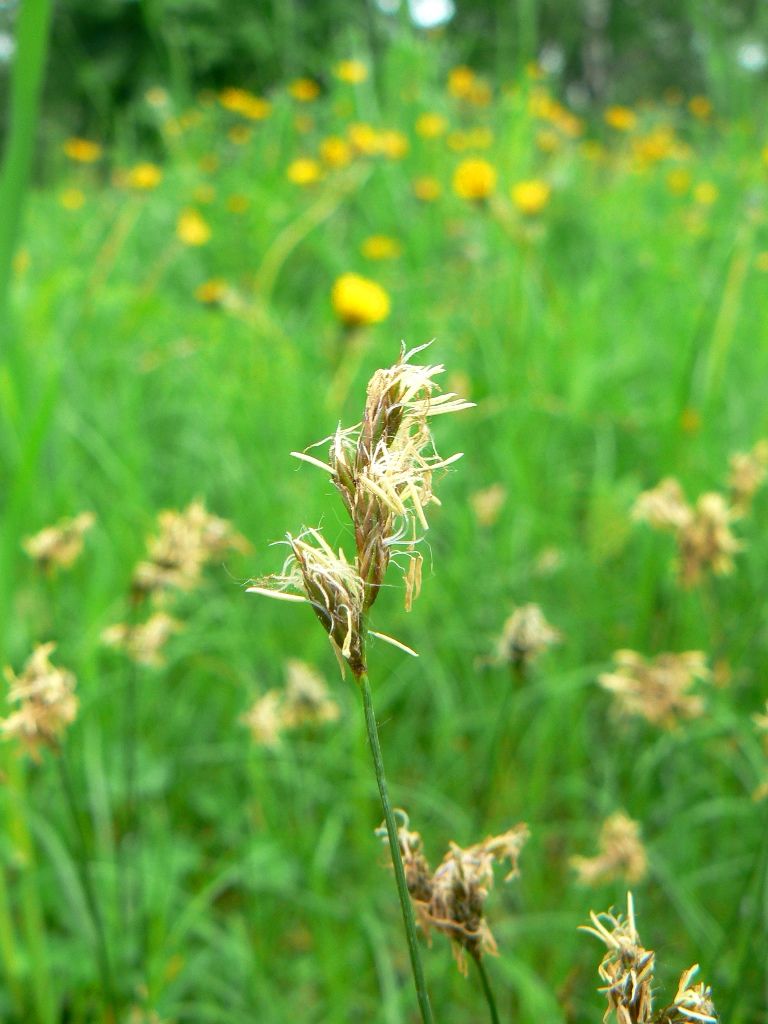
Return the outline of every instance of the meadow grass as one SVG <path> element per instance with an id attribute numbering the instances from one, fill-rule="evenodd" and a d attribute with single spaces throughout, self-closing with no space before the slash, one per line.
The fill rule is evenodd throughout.
<path id="1" fill-rule="evenodd" d="M 515 887 L 495 892 L 487 910 L 502 956 L 486 961 L 503 1021 L 595 1021 L 602 1012 L 593 946 L 576 931 L 591 909 L 626 903 L 623 879 L 591 889 L 578 884 L 568 857 L 594 852 L 601 821 L 620 808 L 640 822 L 651 867 L 633 889 L 646 943 L 678 971 L 698 961 L 724 1021 L 756 1022 L 766 1007 L 766 803 L 753 800 L 767 765 L 752 717 L 766 701 L 766 496 L 735 529 L 746 544 L 733 574 L 685 591 L 675 582 L 673 541 L 629 519 L 636 494 L 673 474 L 691 495 L 725 486 L 728 456 L 766 434 L 766 172 L 759 126 L 716 109 L 697 119 L 676 96 L 639 106 L 630 131 L 612 130 L 599 116 L 576 126 L 541 101 L 547 82 L 528 75 L 480 106 L 448 94 L 441 44 L 399 38 L 386 50 L 381 92 L 331 76 L 317 101 L 302 104 L 276 86 L 267 118 L 250 121 L 206 95 L 189 111 L 175 110 L 170 95 L 125 115 L 96 163 L 68 162 L 54 137 L 42 156 L 47 180 L 32 193 L 12 289 L 14 317 L 0 374 L 2 557 L 0 608 L 2 661 L 19 667 L 36 642 L 56 640 L 58 660 L 77 674 L 81 708 L 65 746 L 114 971 L 125 996 L 152 1021 L 408 1021 L 414 1010 L 397 910 L 375 828 L 381 821 L 354 684 L 336 679 L 333 659 L 309 612 L 246 598 L 243 583 L 277 569 L 283 556 L 267 543 L 319 517 L 332 544 L 348 532 L 341 515 L 328 512 L 328 481 L 287 454 L 356 416 L 371 371 L 394 362 L 401 342 L 426 342 L 478 408 L 440 423 L 441 446 L 466 458 L 442 480 L 425 551 L 424 592 L 407 615 L 395 587 L 383 591 L 371 624 L 416 648 L 418 661 L 376 643 L 375 701 L 394 805 L 406 807 L 434 858 L 451 837 L 463 846 L 524 819 L 532 830 Z M 8 982 L 0 995 L 2 1020 L 93 1022 L 102 1005 L 92 914 L 74 854 L 79 843 L 51 755 L 27 764 L 5 743 L 0 946 Z M 186 628 L 168 643 L 164 668 L 137 668 L 135 782 L 140 823 L 125 840 L 124 718 L 129 662 L 100 643 L 102 629 L 126 617 L 130 578 L 160 509 L 186 507 L 197 495 L 250 539 L 254 549 L 208 568 L 203 588 L 179 598 L 172 609 Z M 703 684 L 707 714 L 672 731 L 615 718 L 597 678 L 620 647 L 644 652 L 705 650 L 720 682 Z M 290 733 L 274 750 L 254 744 L 238 718 L 261 692 L 281 684 L 288 655 L 321 667 L 343 712 L 338 724 Z M 404 133 L 409 150 L 397 158 L 363 155 L 305 187 L 287 179 L 289 164 L 357 121 Z M 564 637 L 516 684 L 488 658 L 511 608 L 535 600 Z M 20 549 L 25 535 L 84 509 L 98 517 L 76 566 L 46 580 Z M 459 975 L 440 935 L 423 954 L 436 1020 L 476 1021 L 480 1014 L 480 987 Z M 352 331 L 340 325 L 329 299 L 334 280 L 350 270 L 376 280 L 392 298 L 387 319 Z M 486 201 L 468 202 L 452 192 L 454 168 L 469 155 L 488 160 L 498 172 L 498 190 Z M 454 132 L 488 126 L 490 146 L 459 151 L 413 131 L 420 113 L 441 112 Z M 538 215 L 523 215 L 508 190 L 526 178 L 549 182 L 552 197 Z M 495 483 L 507 491 L 496 522 L 481 526 L 470 497 Z M 110 180 L 145 159 L 163 170 L 158 186 L 142 191 Z M 206 244 L 187 246 L 175 234 L 179 215 L 193 207 L 211 229 Z M 365 259 L 360 247 L 370 235 L 392 236 L 403 251 L 391 262 Z M 488 790 L 487 755 L 503 711 L 502 761 Z M 415 198 L 412 182 L 429 174 L 443 187 L 434 203 Z M 206 304 L 194 292 L 212 279 L 220 301 Z M 647 144 L 658 125 L 671 125 L 673 142 Z M 134 903 L 125 928 L 126 884 Z"/>

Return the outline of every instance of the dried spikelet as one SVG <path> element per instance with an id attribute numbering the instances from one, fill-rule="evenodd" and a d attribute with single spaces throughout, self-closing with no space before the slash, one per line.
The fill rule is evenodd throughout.
<path id="1" fill-rule="evenodd" d="M 540 606 L 530 603 L 517 608 L 506 621 L 497 644 L 496 661 L 501 664 L 511 664 L 518 667 L 524 667 L 534 660 L 550 646 L 560 643 L 561 635 L 545 618 Z"/>
<path id="2" fill-rule="evenodd" d="M 711 988 L 700 982 L 695 985 L 691 984 L 693 978 L 699 969 L 699 965 L 695 964 L 681 975 L 676 995 L 672 1004 L 661 1011 L 656 1018 L 656 1024 L 693 1024 L 698 1021 L 702 1024 L 718 1024 L 718 1016 L 711 995 Z"/>
<path id="3" fill-rule="evenodd" d="M 358 571 L 365 585 L 364 612 L 375 602 L 395 546 L 403 546 L 405 556 L 414 559 L 413 546 L 417 540 L 417 531 L 428 527 L 425 510 L 430 503 L 438 503 L 432 492 L 432 474 L 460 458 L 460 453 L 444 460 L 435 450 L 428 422 L 431 416 L 463 410 L 473 405 L 450 393 L 440 395 L 434 377 L 445 371 L 442 365 L 413 365 L 409 359 L 424 347 L 407 352 L 402 348 L 400 359 L 391 367 L 377 370 L 369 382 L 362 422 L 351 428 L 339 428 L 331 440 L 328 465 L 304 453 L 292 453 L 328 471 L 350 515 L 354 529 Z M 407 592 L 407 605 L 414 598 L 417 588 L 410 586 Z"/>
<path id="4" fill-rule="evenodd" d="M 297 659 L 290 659 L 286 664 L 287 682 L 284 690 L 271 689 L 257 699 L 249 710 L 240 719 L 250 730 L 255 743 L 269 747 L 278 746 L 282 732 L 308 725 L 319 725 L 338 720 L 340 713 L 339 705 L 330 698 L 325 681 L 313 667 Z"/>
<path id="5" fill-rule="evenodd" d="M 170 589 L 186 591 L 193 590 L 199 585 L 202 569 L 206 562 L 230 550 L 249 551 L 248 542 L 225 520 L 209 514 L 199 499 L 182 511 L 166 510 L 158 515 L 159 532 L 148 540 L 148 558 L 139 563 L 134 573 L 133 582 L 134 591 L 138 596 Z"/>
<path id="6" fill-rule="evenodd" d="M 639 653 L 628 650 L 621 650 L 614 653 L 615 671 L 598 676 L 600 685 L 614 695 L 616 708 L 623 715 L 643 717 L 652 724 L 668 729 L 674 728 L 682 718 L 692 719 L 701 716 L 705 710 L 702 697 L 690 692 L 696 681 L 709 679 L 710 675 L 704 654 L 696 650 L 677 654 L 663 653 L 648 661 Z"/>
<path id="7" fill-rule="evenodd" d="M 364 591 L 363 583 L 355 566 L 349 565 L 342 549 L 337 555 L 318 530 L 308 528 L 298 537 L 286 536 L 291 552 L 280 573 L 262 579 L 247 591 L 271 597 L 308 602 L 327 634 L 337 657 L 348 663 L 354 675 L 359 676 L 365 672 L 365 644 L 362 630 Z"/>
<path id="8" fill-rule="evenodd" d="M 709 569 L 717 575 L 728 575 L 734 570 L 733 555 L 744 547 L 731 532 L 730 525 L 738 514 L 729 507 L 725 498 L 717 492 L 710 492 L 700 496 L 696 503 L 693 519 L 678 537 L 681 579 L 685 586 L 692 586 L 699 582 L 705 570 Z"/>
<path id="9" fill-rule="evenodd" d="M 637 499 L 632 510 L 632 519 L 645 522 L 657 529 L 677 531 L 686 527 L 693 517 L 693 512 L 686 500 L 680 483 L 673 477 L 664 478 L 655 488 L 641 493 Z"/>
<path id="10" fill-rule="evenodd" d="M 581 930 L 594 935 L 606 945 L 607 951 L 598 968 L 599 975 L 605 984 L 600 990 L 605 993 L 608 1004 L 603 1020 L 607 1021 L 614 1012 L 619 1024 L 649 1024 L 652 1020 L 652 988 L 655 953 L 641 946 L 635 923 L 632 895 L 627 893 L 627 917 L 609 912 L 598 914 L 590 912 L 592 926 L 581 926 Z"/>
<path id="11" fill-rule="evenodd" d="M 641 839 L 639 823 L 630 818 L 622 812 L 616 812 L 605 820 L 601 828 L 598 842 L 599 850 L 598 854 L 591 858 L 577 856 L 571 857 L 570 864 L 577 871 L 581 884 L 594 885 L 620 878 L 632 883 L 640 881 L 647 873 L 647 855 Z"/>
<path id="12" fill-rule="evenodd" d="M 20 709 L 0 721 L 0 730 L 5 738 L 18 739 L 35 760 L 39 760 L 41 747 L 56 749 L 60 738 L 67 726 L 75 720 L 79 701 L 74 693 L 76 678 L 70 671 L 54 666 L 50 661 L 50 656 L 56 647 L 54 643 L 38 645 L 25 665 L 21 675 L 17 677 L 8 666 L 4 671 L 10 686 L 8 701 L 20 704 Z"/>
<path id="13" fill-rule="evenodd" d="M 165 662 L 163 648 L 172 635 L 181 631 L 184 627 L 179 620 L 161 611 L 152 615 L 146 622 L 132 625 L 122 623 L 109 626 L 102 632 L 101 639 L 104 644 L 122 650 L 138 664 L 153 667 L 161 667 Z"/>
<path id="14" fill-rule="evenodd" d="M 77 559 L 83 550 L 85 534 L 91 529 L 95 522 L 95 516 L 89 512 L 84 512 L 72 518 L 63 519 L 54 525 L 45 528 L 36 534 L 24 539 L 22 546 L 27 555 L 37 563 L 38 567 L 46 571 L 56 568 L 69 568 Z"/>
<path id="15" fill-rule="evenodd" d="M 667 530 L 674 533 L 678 545 L 680 581 L 687 587 L 698 584 L 706 570 L 718 575 L 728 575 L 734 568 L 733 556 L 744 547 L 732 533 L 731 524 L 741 514 L 737 507 L 730 505 L 725 496 L 717 492 L 701 494 L 693 508 L 688 504 L 678 481 L 673 478 L 665 478 L 656 488 L 642 493 L 636 501 L 632 513 L 634 519 L 647 522 L 656 529 Z"/>
<path id="16" fill-rule="evenodd" d="M 299 659 L 289 659 L 286 665 L 287 678 L 281 712 L 284 728 L 296 728 L 307 724 L 314 725 L 322 724 L 338 720 L 340 713 L 339 705 L 331 699 L 324 679 L 316 669 Z"/>
<path id="17" fill-rule="evenodd" d="M 422 843 L 420 833 L 409 831 L 407 816 L 400 812 L 405 824 L 398 829 L 400 849 L 417 921 L 427 936 L 433 928 L 450 939 L 459 970 L 466 974 L 466 954 L 478 958 L 487 953 L 493 955 L 497 954 L 497 945 L 484 916 L 484 903 L 494 882 L 493 865 L 506 859 L 510 860 L 510 870 L 503 880 L 507 881 L 519 875 L 518 862 L 521 850 L 529 835 L 527 826 L 520 824 L 506 832 L 465 849 L 452 842 L 443 860 L 431 877 L 428 864 L 422 852 Z M 386 830 L 383 825 L 376 833 L 386 839 Z"/>
<path id="18" fill-rule="evenodd" d="M 495 524 L 506 501 L 507 494 L 506 489 L 502 484 L 497 483 L 476 492 L 470 496 L 471 505 L 478 524 L 483 527 L 488 527 Z"/>
<path id="19" fill-rule="evenodd" d="M 737 513 L 744 514 L 750 510 L 755 493 L 764 482 L 768 473 L 768 440 L 763 440 L 758 442 L 749 453 L 735 453 L 730 457 L 729 464 L 730 469 L 728 481 L 730 504 Z"/>

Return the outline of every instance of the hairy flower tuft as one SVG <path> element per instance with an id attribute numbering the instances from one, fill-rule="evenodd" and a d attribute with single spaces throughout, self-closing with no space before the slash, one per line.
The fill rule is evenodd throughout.
<path id="1" fill-rule="evenodd" d="M 652 724 L 668 729 L 676 727 L 681 718 L 698 718 L 704 713 L 704 703 L 701 695 L 690 692 L 696 681 L 710 679 L 710 673 L 704 652 L 663 653 L 650 660 L 631 650 L 621 650 L 614 653 L 615 671 L 598 676 L 600 685 L 614 695 L 617 709 L 621 714 L 642 717 Z"/>
<path id="2" fill-rule="evenodd" d="M 50 656 L 56 647 L 54 643 L 38 645 L 27 661 L 21 674 L 17 676 L 8 666 L 4 671 L 10 686 L 8 701 L 19 705 L 19 709 L 0 721 L 0 730 L 5 738 L 19 740 L 34 759 L 39 761 L 41 748 L 47 747 L 55 749 L 66 727 L 75 720 L 79 701 L 74 693 L 76 680 L 74 674 L 51 663 Z"/>

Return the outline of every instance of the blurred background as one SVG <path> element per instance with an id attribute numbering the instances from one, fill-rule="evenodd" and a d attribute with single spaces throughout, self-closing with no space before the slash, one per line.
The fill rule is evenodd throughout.
<path id="1" fill-rule="evenodd" d="M 326 474 L 289 456 L 361 419 L 368 379 L 408 347 L 434 342 L 413 361 L 446 365 L 440 382 L 476 407 L 432 421 L 438 451 L 465 457 L 434 477 L 420 598 L 406 612 L 400 570 L 393 565 L 370 624 L 418 651 L 418 660 L 371 638 L 369 664 L 393 803 L 406 811 L 433 869 L 453 842 L 465 848 L 526 821 L 531 834 L 509 883 L 501 867 L 483 908 L 500 955 L 484 957 L 503 1021 L 579 1024 L 602 1019 L 601 942 L 578 931 L 593 910 L 623 912 L 631 888 L 642 947 L 656 951 L 654 1021 L 713 1020 L 671 1010 L 681 974 L 696 963 L 722 1021 L 751 1024 L 768 1020 L 767 596 L 768 152 L 768 6 L 758 2 L 596 0 L 279 2 L 25 0 L 0 3 L 0 664 L 7 666 L 0 751 L 0 1020 L 15 1024 L 246 1022 L 409 1022 L 418 1019 L 391 870 L 376 829 L 382 820 L 356 685 L 340 675 L 323 630 L 307 609 L 245 593 L 247 582 L 281 571 L 285 533 L 320 525 L 330 544 L 351 547 L 346 513 Z M 489 1019 L 478 977 L 459 973 L 445 933 L 421 949 L 438 1022 Z"/>

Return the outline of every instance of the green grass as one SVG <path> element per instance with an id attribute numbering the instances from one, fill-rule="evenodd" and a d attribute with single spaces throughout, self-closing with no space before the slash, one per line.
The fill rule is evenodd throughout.
<path id="1" fill-rule="evenodd" d="M 552 155 L 538 149 L 528 80 L 482 109 L 465 108 L 445 93 L 441 45 L 396 40 L 385 54 L 383 105 L 370 86 L 329 82 L 328 94 L 304 109 L 315 125 L 303 135 L 293 126 L 298 104 L 276 88 L 271 115 L 239 146 L 226 136 L 239 119 L 209 102 L 196 107 L 196 123 L 141 150 L 160 114 L 145 108 L 125 117 L 101 163 L 69 165 L 49 139 L 50 180 L 30 196 L 22 260 L 12 284 L 17 344 L 0 371 L 2 557 L 0 643 L 4 661 L 19 667 L 37 641 L 57 640 L 57 659 L 77 673 L 81 712 L 65 741 L 114 969 L 123 996 L 170 1022 L 410 1022 L 416 1013 L 394 888 L 375 829 L 381 819 L 357 692 L 338 678 L 331 651 L 308 610 L 244 595 L 243 581 L 278 569 L 283 555 L 268 542 L 321 519 L 329 539 L 342 541 L 347 527 L 325 477 L 287 455 L 359 417 L 369 373 L 395 360 L 400 342 L 436 341 L 429 356 L 460 377 L 478 408 L 435 423 L 440 450 L 466 456 L 436 487 L 421 598 L 406 616 L 395 570 L 371 624 L 419 650 L 417 662 L 379 643 L 371 648 L 371 676 L 393 803 L 407 809 L 434 863 L 451 838 L 464 845 L 525 819 L 532 829 L 519 880 L 492 893 L 487 912 L 502 955 L 486 962 L 503 1020 L 565 1022 L 599 1020 L 598 944 L 575 931 L 590 911 L 626 901 L 622 881 L 591 891 L 577 884 L 567 858 L 593 852 L 601 820 L 621 807 L 641 822 L 650 857 L 649 877 L 634 888 L 642 942 L 658 951 L 659 977 L 668 990 L 683 969 L 698 961 L 729 1024 L 757 1021 L 765 1005 L 766 805 L 751 800 L 767 766 L 751 717 L 766 701 L 766 495 L 737 529 L 745 544 L 734 574 L 687 593 L 675 584 L 672 540 L 628 521 L 633 498 L 665 475 L 678 475 L 691 496 L 725 484 L 728 456 L 766 434 L 766 277 L 755 258 L 768 247 L 760 131 L 717 110 L 707 123 L 663 102 L 639 109 L 639 127 L 627 138 L 595 118 L 585 135 L 605 142 L 597 160 L 566 135 Z M 12 976 L 0 995 L 2 1020 L 91 1022 L 103 1007 L 93 925 L 74 853 L 79 843 L 52 756 L 22 767 L 6 745 L 1 851 L 9 906 L 0 898 L 0 953 Z M 209 569 L 204 588 L 176 602 L 187 629 L 169 644 L 166 668 L 138 670 L 137 831 L 126 848 L 117 828 L 125 813 L 123 711 L 131 668 L 98 642 L 102 628 L 127 616 L 126 589 L 159 509 L 184 506 L 198 495 L 252 540 L 254 552 Z M 615 718 L 596 678 L 621 646 L 647 653 L 700 649 L 731 666 L 729 686 L 705 686 L 708 714 L 671 733 Z M 344 712 L 339 724 L 290 735 L 276 752 L 255 747 L 238 718 L 260 692 L 282 684 L 285 659 L 293 655 L 322 667 Z M 404 131 L 411 148 L 402 160 L 364 159 L 304 190 L 286 180 L 286 166 L 352 119 Z M 464 155 L 413 134 L 415 116 L 426 109 L 443 111 L 454 127 L 488 123 L 496 138 L 484 155 L 499 169 L 499 194 L 487 207 L 466 203 L 450 192 L 451 172 Z M 514 604 L 537 601 L 565 638 L 510 695 L 506 670 L 482 665 Z M 78 565 L 46 583 L 20 549 L 22 537 L 86 508 L 99 518 Z M 470 1022 L 485 1013 L 477 977 L 461 978 L 440 935 L 424 954 L 436 1021 Z M 328 296 L 335 277 L 351 269 L 378 280 L 392 296 L 391 317 L 351 338 L 338 327 Z M 670 123 L 690 149 L 641 167 L 631 145 L 657 122 Z M 530 176 L 552 183 L 551 204 L 531 221 L 514 212 L 508 186 Z M 162 165 L 163 183 L 144 195 L 110 184 L 110 173 L 148 156 Z M 209 244 L 193 250 L 175 240 L 176 217 L 187 206 L 197 207 L 213 229 Z M 493 527 L 477 525 L 469 496 L 494 482 L 504 484 L 508 499 Z M 371 234 L 393 235 L 404 250 L 397 261 L 375 264 L 359 254 Z M 485 765 L 502 708 L 505 758 L 489 795 Z M 193 292 L 210 278 L 226 279 L 235 301 L 205 307 Z M 434 205 L 415 200 L 411 182 L 434 173 L 445 189 Z M 691 189 L 672 195 L 666 177 L 678 165 L 690 171 Z M 718 186 L 712 206 L 697 204 L 691 190 L 703 181 Z M 60 193 L 76 187 L 84 194 L 82 209 L 64 210 Z M 538 569 L 541 552 L 555 547 L 562 559 L 550 574 Z M 227 210 L 233 193 L 249 197 L 245 214 Z M 402 96 L 403 66 L 418 76 L 412 92 Z M 126 889 L 142 897 L 125 924 Z M 34 929 L 33 893 L 45 927 Z"/>

